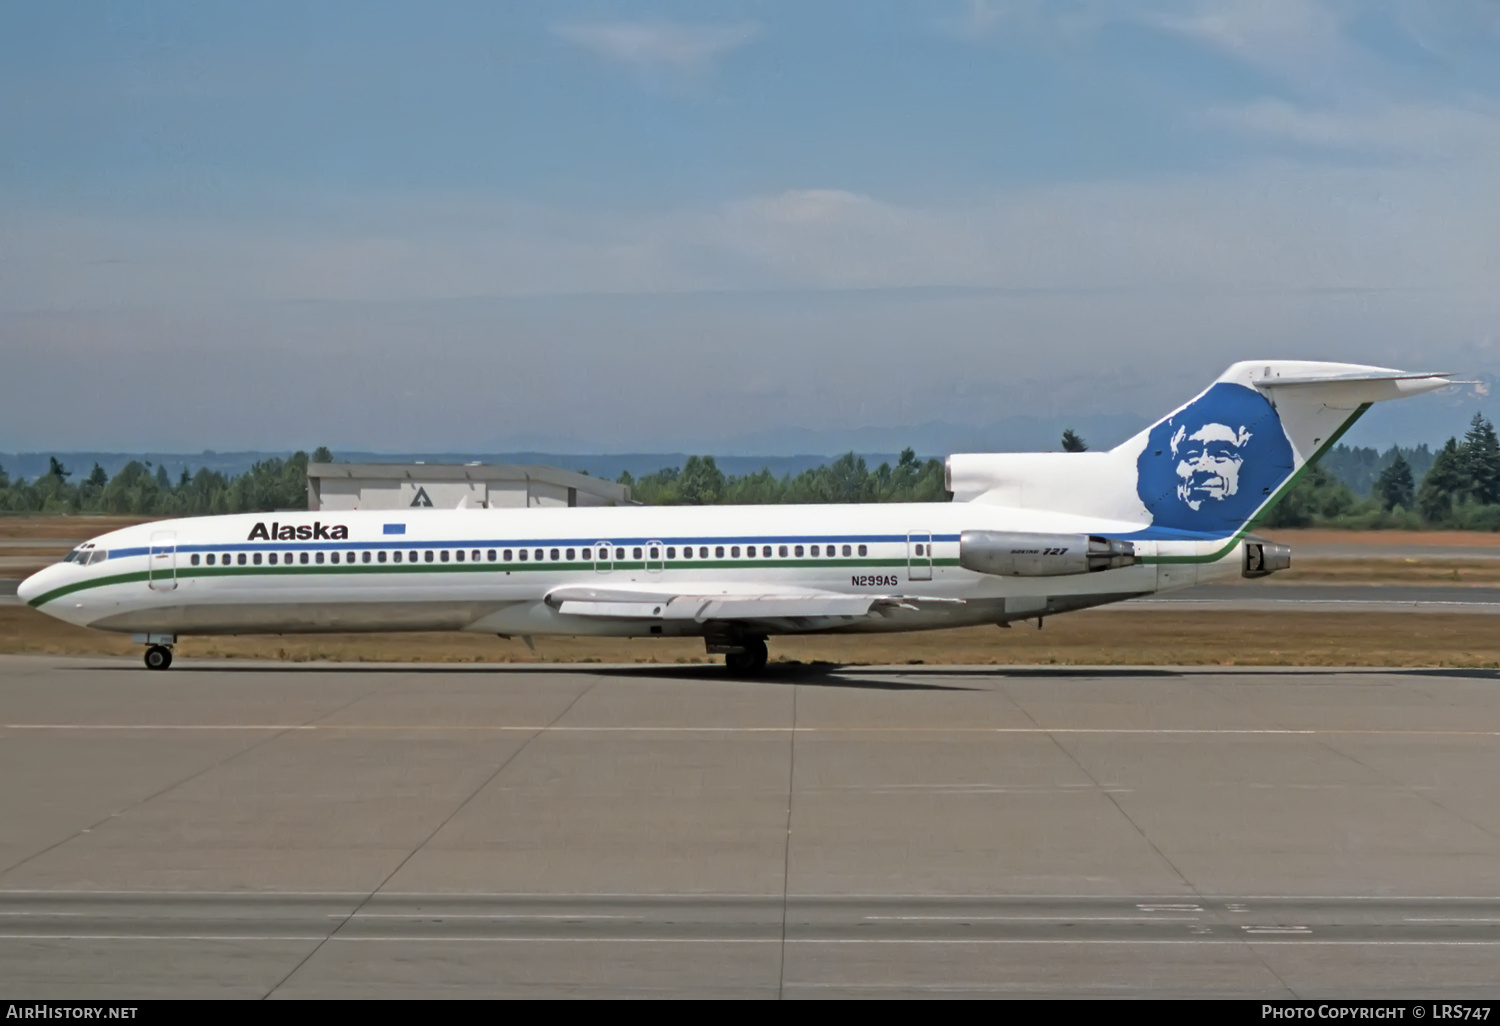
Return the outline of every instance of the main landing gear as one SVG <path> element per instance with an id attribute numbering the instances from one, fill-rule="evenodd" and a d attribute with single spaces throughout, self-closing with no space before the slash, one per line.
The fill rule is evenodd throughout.
<path id="1" fill-rule="evenodd" d="M 145 665 L 148 669 L 157 670 L 166 670 L 172 665 L 172 651 L 170 647 L 163 645 L 152 645 L 146 650 L 144 658 Z"/>
<path id="2" fill-rule="evenodd" d="M 728 651 L 725 655 L 725 665 L 732 672 L 751 674 L 758 674 L 764 670 L 768 660 L 768 648 L 765 638 L 746 638 L 738 645 L 739 651 Z"/>

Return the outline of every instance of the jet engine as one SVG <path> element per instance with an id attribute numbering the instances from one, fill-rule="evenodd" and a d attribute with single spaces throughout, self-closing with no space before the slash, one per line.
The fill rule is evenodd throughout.
<path id="1" fill-rule="evenodd" d="M 1134 545 L 1130 542 L 1088 535 L 1023 533 L 974 530 L 961 532 L 959 562 L 964 568 L 977 572 L 1002 576 L 1045 577 L 1082 574 L 1131 566 L 1136 560 Z"/>
<path id="2" fill-rule="evenodd" d="M 1254 578 L 1266 576 L 1278 571 L 1290 568 L 1292 552 L 1290 546 L 1272 542 L 1253 536 L 1248 536 L 1245 541 L 1242 575 L 1247 578 Z"/>

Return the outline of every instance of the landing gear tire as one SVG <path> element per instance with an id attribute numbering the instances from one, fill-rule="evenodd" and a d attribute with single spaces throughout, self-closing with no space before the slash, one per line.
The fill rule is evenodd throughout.
<path id="1" fill-rule="evenodd" d="M 751 639 L 744 642 L 744 651 L 736 653 L 727 653 L 725 659 L 726 667 L 733 672 L 749 674 L 758 674 L 763 671 L 768 661 L 768 649 L 765 639 Z"/>
<path id="2" fill-rule="evenodd" d="M 166 670 L 172 665 L 172 650 L 166 646 L 154 645 L 146 650 L 144 660 L 146 668 L 154 670 Z"/>

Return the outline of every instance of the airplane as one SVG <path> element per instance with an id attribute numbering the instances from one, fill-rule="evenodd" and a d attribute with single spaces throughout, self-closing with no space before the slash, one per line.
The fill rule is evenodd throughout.
<path id="1" fill-rule="evenodd" d="M 1340 363 L 1268 360 L 1235 363 L 1200 394 L 1131 439 L 1106 452 L 953 454 L 945 464 L 950 503 L 328 511 L 239 514 L 160 521 L 101 534 L 21 583 L 17 596 L 31 607 L 72 624 L 134 635 L 151 670 L 170 668 L 174 643 L 184 636 L 340 632 L 461 631 L 531 639 L 537 636 L 698 637 L 734 671 L 751 675 L 765 668 L 771 636 L 820 633 L 887 633 L 1032 620 L 1226 578 L 1264 576 L 1290 566 L 1291 550 L 1252 534 L 1249 526 L 1373 404 L 1450 385 L 1449 375 Z"/>

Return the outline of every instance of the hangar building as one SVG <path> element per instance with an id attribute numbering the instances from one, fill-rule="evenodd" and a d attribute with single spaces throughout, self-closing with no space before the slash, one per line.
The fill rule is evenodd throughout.
<path id="1" fill-rule="evenodd" d="M 311 463 L 308 467 L 308 509 L 315 510 L 457 508 L 462 501 L 467 508 L 601 506 L 629 504 L 631 495 L 629 487 L 566 470 L 543 466 L 462 464 Z"/>

